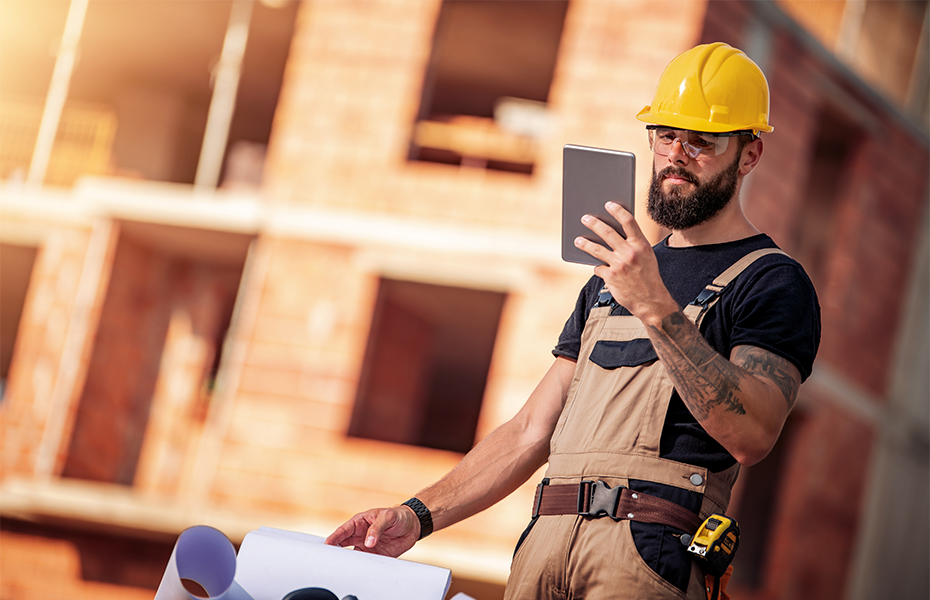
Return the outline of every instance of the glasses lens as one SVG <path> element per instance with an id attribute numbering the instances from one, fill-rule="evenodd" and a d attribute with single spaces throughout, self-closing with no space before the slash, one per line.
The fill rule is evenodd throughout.
<path id="1" fill-rule="evenodd" d="M 710 158 L 721 154 L 725 152 L 729 142 L 729 136 L 720 136 L 708 133 L 659 127 L 648 130 L 650 147 L 655 153 L 666 157 L 672 150 L 676 142 L 680 143 L 684 152 L 692 159 L 703 158 Z"/>

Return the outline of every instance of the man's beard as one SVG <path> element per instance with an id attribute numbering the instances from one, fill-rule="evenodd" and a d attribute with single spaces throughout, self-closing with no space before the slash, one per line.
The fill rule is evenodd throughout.
<path id="1" fill-rule="evenodd" d="M 718 214 L 735 196 L 739 166 L 739 155 L 731 165 L 708 182 L 702 184 L 693 174 L 679 167 L 671 166 L 664 169 L 657 175 L 653 165 L 653 174 L 648 196 L 647 211 L 649 215 L 656 223 L 669 229 L 679 231 L 688 229 L 706 222 Z M 680 177 L 693 184 L 696 188 L 689 194 L 685 194 L 676 186 L 672 186 L 671 192 L 663 192 L 662 184 L 668 173 Z"/>

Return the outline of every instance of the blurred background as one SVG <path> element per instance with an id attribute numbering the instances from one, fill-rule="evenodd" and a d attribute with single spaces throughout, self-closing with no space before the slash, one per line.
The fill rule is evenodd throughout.
<path id="1" fill-rule="evenodd" d="M 0 600 L 152 598 L 179 532 L 196 523 L 216 526 L 236 542 L 262 524 L 324 536 L 359 509 L 399 503 L 449 470 L 475 442 L 516 412 L 551 362 L 550 352 L 590 269 L 559 260 L 561 145 L 571 143 L 636 152 L 639 202 L 643 203 L 651 165 L 645 132 L 634 116 L 650 100 L 661 71 L 675 55 L 699 43 L 723 40 L 744 50 L 763 68 L 773 91 L 764 160 L 745 183 L 742 201 L 750 220 L 806 266 L 821 296 L 824 330 L 819 359 L 772 455 L 743 473 L 730 508 L 744 532 L 731 590 L 734 600 L 928 598 L 930 555 L 930 251 L 928 247 L 928 72 L 928 2 L 908 0 L 633 0 L 461 1 L 423 0 L 0 0 Z M 529 518 L 535 478 L 498 506 L 420 542 L 406 557 L 452 569 L 454 589 L 484 600 L 501 598 L 514 545 Z M 639 223 L 654 242 L 664 235 L 639 209 Z"/>

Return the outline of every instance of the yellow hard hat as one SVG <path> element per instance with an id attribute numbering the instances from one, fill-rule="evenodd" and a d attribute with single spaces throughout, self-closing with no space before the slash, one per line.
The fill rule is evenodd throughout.
<path id="1" fill-rule="evenodd" d="M 774 128 L 768 124 L 769 106 L 769 91 L 766 79 L 760 68 L 741 51 L 720 42 L 698 46 L 681 54 L 671 61 L 660 77 L 652 105 L 646 107 L 636 116 L 640 121 L 673 128 L 716 133 L 744 130 L 759 132 L 771 132 Z"/>

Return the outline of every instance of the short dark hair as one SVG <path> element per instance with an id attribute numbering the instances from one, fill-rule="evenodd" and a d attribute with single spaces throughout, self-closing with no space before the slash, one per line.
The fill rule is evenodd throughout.
<path id="1" fill-rule="evenodd" d="M 737 144 L 737 154 L 741 154 L 743 148 L 747 145 L 752 141 L 759 138 L 759 136 L 752 133 L 745 133 L 740 135 L 736 136 Z"/>

